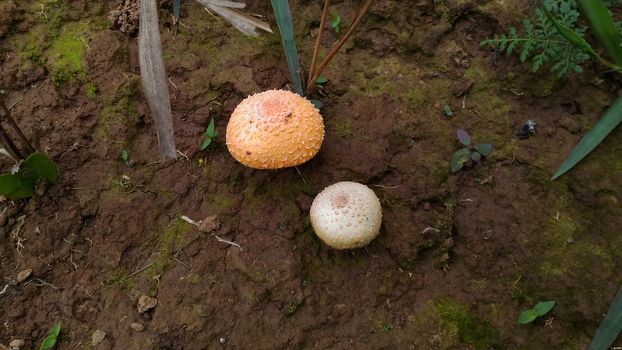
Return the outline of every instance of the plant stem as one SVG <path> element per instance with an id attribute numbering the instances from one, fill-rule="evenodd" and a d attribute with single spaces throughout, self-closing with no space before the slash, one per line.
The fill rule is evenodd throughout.
<path id="1" fill-rule="evenodd" d="M 325 0 L 323 11 L 322 13 L 320 25 L 314 49 L 310 68 L 307 85 L 306 85 L 308 89 L 311 86 L 312 78 L 316 70 L 316 65 L 321 43 L 321 39 L 323 34 L 325 24 L 328 14 L 328 9 L 330 5 L 330 0 Z"/>
<path id="2" fill-rule="evenodd" d="M 29 154 L 35 152 L 34 148 L 31 145 L 11 115 L 10 110 L 7 106 L 4 97 L 0 97 L 0 105 L 4 111 L 4 117 L 8 122 L 11 127 L 15 132 L 18 136 L 19 141 Z M 5 132 L 5 136 L 7 136 Z"/>
<path id="3" fill-rule="evenodd" d="M 361 22 L 362 18 L 369 8 L 373 0 L 365 0 L 365 2 L 361 5 L 353 22 L 348 29 L 346 33 L 333 47 L 327 55 L 320 64 L 318 68 L 310 79 L 310 85 L 307 86 L 307 91 L 314 87 L 317 79 L 321 73 L 323 71 L 330 61 L 338 52 L 345 43 L 350 37 Z"/>
<path id="4" fill-rule="evenodd" d="M 3 148 L 8 152 L 15 161 L 17 161 L 24 158 L 20 152 L 13 142 L 7 134 L 3 127 L 0 124 L 0 144 L 2 144 Z"/>

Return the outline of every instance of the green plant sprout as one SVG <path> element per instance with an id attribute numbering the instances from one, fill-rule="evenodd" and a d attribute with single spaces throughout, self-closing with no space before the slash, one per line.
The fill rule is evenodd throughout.
<path id="1" fill-rule="evenodd" d="M 536 9 L 535 20 L 524 19 L 522 31 L 512 27 L 507 35 L 503 34 L 492 39 L 488 39 L 481 42 L 481 46 L 490 46 L 501 52 L 505 51 L 509 55 L 520 50 L 520 60 L 524 63 L 531 60 L 531 68 L 534 73 L 546 64 L 550 65 L 550 69 L 557 77 L 561 77 L 571 72 L 583 72 L 583 68 L 579 65 L 589 60 L 590 56 L 581 49 L 574 46 L 560 34 L 547 15 L 544 9 L 548 10 L 553 17 L 565 26 L 572 29 L 581 37 L 585 37 L 586 28 L 579 24 L 580 13 L 574 0 L 545 0 L 543 3 L 544 7 Z"/>
<path id="2" fill-rule="evenodd" d="M 319 76 L 316 80 L 316 84 L 321 85 L 326 84 L 328 82 L 328 78 L 324 76 Z"/>
<path id="3" fill-rule="evenodd" d="M 462 169 L 466 163 L 470 160 L 476 163 L 480 164 L 483 157 L 487 157 L 493 151 L 493 146 L 488 143 L 473 144 L 470 135 L 462 129 L 457 129 L 457 136 L 458 140 L 464 147 L 455 152 L 451 158 L 450 165 L 452 173 L 455 173 Z"/>
<path id="4" fill-rule="evenodd" d="M 443 113 L 449 118 L 453 117 L 454 113 L 450 105 L 445 105 L 443 108 Z"/>
<path id="5" fill-rule="evenodd" d="M 213 118 L 212 118 L 209 124 L 204 133 L 204 139 L 200 147 L 200 150 L 205 150 L 212 142 L 218 135 L 218 133 L 215 129 L 215 123 Z"/>
<path id="6" fill-rule="evenodd" d="M 13 130 L 25 151 L 27 156 L 19 149 L 0 123 L 0 153 L 10 158 L 16 163 L 9 173 L 0 174 L 0 195 L 12 200 L 22 199 L 34 196 L 44 183 L 53 183 L 57 180 L 58 174 L 58 169 L 54 163 L 44 154 L 35 150 L 40 147 L 38 145 L 38 133 L 35 129 L 34 143 L 36 147 L 32 146 L 19 127 L 11 115 L 11 109 L 7 107 L 4 97 L 4 91 L 0 89 L 0 107 L 4 113 L 0 118 L 0 122 L 6 122 Z"/>
<path id="7" fill-rule="evenodd" d="M 132 165 L 129 160 L 129 152 L 127 149 L 123 149 L 121 152 L 120 157 L 124 162 L 127 166 L 131 166 Z"/>
<path id="8" fill-rule="evenodd" d="M 592 58 L 615 72 L 622 73 L 622 36 L 620 32 L 621 24 L 615 22 L 607 5 L 618 4 L 620 1 L 584 0 L 544 0 L 543 5 L 536 10 L 536 25 L 528 20 L 523 21 L 525 35 L 521 36 L 515 28 L 511 28 L 509 36 L 504 34 L 493 39 L 484 40 L 481 44 L 485 46 L 492 46 L 501 51 L 511 53 L 521 47 L 520 58 L 522 62 L 532 59 L 532 70 L 537 70 L 545 64 L 550 64 L 553 72 L 560 77 L 570 71 L 581 72 L 580 63 Z M 586 133 L 552 177 L 553 180 L 569 171 L 599 145 L 622 121 L 622 96 L 617 99 L 596 124 Z M 587 23 L 589 32 L 605 50 L 610 61 L 600 56 L 586 39 L 586 27 L 581 26 L 580 16 Z"/>
<path id="9" fill-rule="evenodd" d="M 544 302 L 539 302 L 531 309 L 526 310 L 521 313 L 518 320 L 518 323 L 523 324 L 528 324 L 532 322 L 539 317 L 543 316 L 550 312 L 555 305 L 555 301 L 546 301 Z"/>
<path id="10" fill-rule="evenodd" d="M 339 16 L 335 16 L 337 17 L 334 17 L 331 23 L 331 27 L 335 30 L 336 33 L 339 33 L 340 31 L 341 17 Z"/>
<path id="11" fill-rule="evenodd" d="M 293 25 L 293 20 L 288 0 L 271 0 L 275 16 L 279 30 L 293 84 L 297 93 L 302 96 L 313 89 L 317 83 L 318 78 L 331 60 L 338 52 L 351 36 L 372 4 L 372 0 L 364 0 L 357 11 L 354 19 L 346 32 L 340 40 L 336 42 L 321 62 L 317 64 L 322 36 L 327 22 L 328 13 L 328 9 L 330 5 L 330 0 L 325 0 L 318 33 L 315 44 L 309 72 L 307 77 L 306 86 L 303 86 L 302 77 L 302 70 L 300 67 L 294 34 Z M 333 19 L 333 24 L 338 23 L 333 28 L 339 33 L 340 17 Z"/>
<path id="12" fill-rule="evenodd" d="M 58 175 L 58 170 L 55 164 L 46 156 L 42 153 L 36 152 L 29 156 L 9 173 L 0 175 L 0 194 L 11 200 L 24 199 L 35 195 L 40 185 L 46 182 L 51 183 L 56 182 Z"/>
<path id="13" fill-rule="evenodd" d="M 61 328 L 61 323 L 56 323 L 52 328 L 48 334 L 49 335 L 45 338 L 40 347 L 39 350 L 50 350 L 55 348 L 60 334 Z"/>

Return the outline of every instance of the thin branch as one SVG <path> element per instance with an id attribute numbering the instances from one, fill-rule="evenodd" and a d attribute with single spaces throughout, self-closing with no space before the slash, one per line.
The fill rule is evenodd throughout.
<path id="1" fill-rule="evenodd" d="M 0 127 L 0 144 L 15 161 L 19 161 L 19 159 L 24 159 L 20 151 L 19 150 L 8 135 L 2 126 L 1 124 Z"/>
<path id="2" fill-rule="evenodd" d="M 0 106 L 4 111 L 4 117 L 8 122 L 8 123 L 18 136 L 18 138 L 28 153 L 34 153 L 34 149 L 21 130 L 18 125 L 12 117 L 11 115 L 10 108 L 7 107 L 4 97 L 0 96 Z"/>
<path id="3" fill-rule="evenodd" d="M 322 35 L 323 35 L 325 23 L 328 15 L 328 9 L 330 5 L 330 0 L 325 0 L 323 11 L 322 13 L 320 25 L 314 49 L 308 78 L 307 87 L 311 86 L 311 80 L 316 70 L 316 66 L 320 48 Z"/>
<path id="4" fill-rule="evenodd" d="M 333 47 L 327 55 L 320 64 L 314 75 L 310 79 L 310 85 L 307 86 L 307 91 L 314 87 L 317 79 L 321 73 L 326 67 L 330 61 L 338 52 L 351 36 L 356 28 L 358 27 L 363 17 L 368 10 L 373 0 L 366 0 L 361 6 L 353 22 L 346 33 Z"/>

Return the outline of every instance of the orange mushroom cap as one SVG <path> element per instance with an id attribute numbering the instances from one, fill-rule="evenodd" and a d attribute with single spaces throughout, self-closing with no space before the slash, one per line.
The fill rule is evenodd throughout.
<path id="1" fill-rule="evenodd" d="M 257 169 L 273 169 L 296 166 L 304 163 L 317 154 L 324 138 L 324 128 L 323 121 L 318 109 L 308 100 L 294 93 L 283 90 L 271 90 L 252 95 L 242 101 L 234 110 L 227 126 L 226 135 L 226 143 L 230 153 L 239 162 L 249 167 Z"/>

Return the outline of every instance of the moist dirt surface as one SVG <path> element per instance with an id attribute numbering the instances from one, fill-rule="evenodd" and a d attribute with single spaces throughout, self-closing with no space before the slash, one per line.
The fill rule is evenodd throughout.
<path id="1" fill-rule="evenodd" d="M 621 87 L 597 66 L 585 65 L 586 73 L 559 80 L 547 72 L 533 73 L 515 57 L 502 56 L 479 45 L 479 41 L 507 30 L 534 11 L 534 1 L 460 0 L 375 1 L 361 26 L 323 74 L 329 81 L 310 97 L 322 100 L 326 137 L 318 156 L 296 169 L 261 171 L 246 168 L 229 156 L 224 138 L 228 118 L 237 104 L 248 95 L 268 89 L 292 89 L 279 37 L 265 32 L 257 38 L 246 37 L 193 1 L 182 1 L 181 24 L 173 26 L 171 1 L 159 1 L 161 32 L 179 154 L 178 161 L 159 164 L 156 131 L 141 90 L 137 53 L 135 4 L 131 1 L 101 2 L 46 0 L 41 2 L 0 0 L 0 83 L 20 125 L 30 136 L 34 127 L 41 129 L 41 147 L 60 166 L 60 180 L 29 201 L 0 202 L 0 345 L 23 339 L 23 349 L 37 349 L 55 322 L 63 324 L 57 349 L 586 349 L 622 281 L 622 129 L 613 132 L 595 152 L 567 175 L 553 182 L 549 178 L 583 134 L 598 120 Z M 328 248 L 313 233 L 308 216 L 312 199 L 324 188 L 340 180 L 365 183 L 376 192 L 383 206 L 383 225 L 378 238 L 361 250 L 339 251 Z M 321 13 L 321 1 L 291 1 L 303 69 L 308 68 Z M 481 163 L 451 174 L 448 161 L 459 146 L 455 136 L 456 128 L 466 129 L 478 142 L 490 142 L 496 149 Z M 557 301 L 553 311 L 528 325 L 518 325 L 518 314 L 544 300 Z M 335 1 L 329 17 L 341 16 L 341 34 L 352 21 L 359 1 Z M 277 30 L 268 1 L 248 1 L 247 12 L 263 16 Z M 204 152 L 198 149 L 212 117 L 220 134 Z M 529 118 L 537 124 L 536 136 L 521 140 L 515 135 Z M 212 233 L 203 233 L 180 218 L 184 215 L 196 221 L 208 218 Z M 340 36 L 327 25 L 322 55 Z M 123 149 L 130 155 L 127 164 L 119 157 Z M 444 114 L 445 105 L 454 110 L 451 119 Z M 218 241 L 214 235 L 240 246 Z"/>

